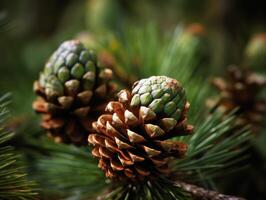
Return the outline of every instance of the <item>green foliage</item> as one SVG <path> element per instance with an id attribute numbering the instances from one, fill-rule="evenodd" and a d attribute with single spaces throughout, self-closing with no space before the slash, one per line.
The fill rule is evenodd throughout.
<path id="1" fill-rule="evenodd" d="M 178 187 L 172 182 L 163 178 L 159 178 L 159 179 L 151 181 L 147 181 L 143 183 L 128 184 L 124 184 L 116 185 L 113 188 L 111 187 L 110 191 L 106 194 L 99 198 L 101 199 L 110 200 L 166 200 L 164 199 L 171 200 L 190 200 L 190 198 L 182 189 Z"/>
<path id="2" fill-rule="evenodd" d="M 208 109 L 204 106 L 206 98 L 211 95 L 208 80 L 209 72 L 216 67 L 224 68 L 224 63 L 230 63 L 234 57 L 239 57 L 247 32 L 254 32 L 253 28 L 246 29 L 243 22 L 239 24 L 239 17 L 247 24 L 257 24 L 256 20 L 260 13 L 250 19 L 250 12 L 245 13 L 246 3 L 241 10 L 235 1 L 220 4 L 213 1 L 205 0 L 196 2 L 191 0 L 171 0 L 166 3 L 158 0 L 154 1 L 87 0 L 83 1 L 68 1 L 63 4 L 58 1 L 31 1 L 27 3 L 2 3 L 7 11 L 0 11 L 0 28 L 2 48 L 1 54 L 2 58 L 0 72 L 0 91 L 12 91 L 14 100 L 11 108 L 15 115 L 21 115 L 12 122 L 20 121 L 20 134 L 16 134 L 14 139 L 13 134 L 5 128 L 7 114 L 5 97 L 0 98 L 0 199 L 30 199 L 36 197 L 32 182 L 27 181 L 23 163 L 21 158 L 9 144 L 15 144 L 16 150 L 23 152 L 28 159 L 30 176 L 40 184 L 42 197 L 50 199 L 67 198 L 74 199 L 83 199 L 94 198 L 100 194 L 105 194 L 102 199 L 185 199 L 189 198 L 176 185 L 168 180 L 160 178 L 156 181 L 146 182 L 136 185 L 106 181 L 104 176 L 97 166 L 97 162 L 91 156 L 89 147 L 83 148 L 54 143 L 45 138 L 40 137 L 36 129 L 37 124 L 30 105 L 33 99 L 32 82 L 37 76 L 47 57 L 61 41 L 72 38 L 75 34 L 87 27 L 98 41 L 93 39 L 93 47 L 98 48 L 99 43 L 107 39 L 102 48 L 110 52 L 115 60 L 114 68 L 118 79 L 122 77 L 129 80 L 118 80 L 123 88 L 127 86 L 131 87 L 133 81 L 155 75 L 165 75 L 179 80 L 186 91 L 190 107 L 188 119 L 189 123 L 195 126 L 195 134 L 180 139 L 189 144 L 189 150 L 186 158 L 174 162 L 173 166 L 177 171 L 178 178 L 190 181 L 200 181 L 209 180 L 233 170 L 239 170 L 242 166 L 237 164 L 246 158 L 249 135 L 247 127 L 240 129 L 235 127 L 235 117 L 232 113 L 225 117 L 222 113 L 215 112 L 210 115 Z M 200 53 L 206 50 L 201 38 L 186 36 L 185 28 L 179 25 L 175 30 L 174 34 L 164 33 L 160 29 L 169 27 L 178 20 L 185 22 L 193 20 L 205 21 L 213 29 L 207 32 L 213 35 L 213 52 L 207 55 L 215 54 L 217 60 L 211 70 L 209 63 L 209 57 Z M 266 138 L 264 129 L 260 135 L 252 141 L 253 147 L 261 153 L 264 159 L 260 165 L 262 171 L 266 155 L 265 144 Z M 138 28 L 128 25 L 130 21 L 139 24 L 152 19 L 163 26 L 158 27 L 153 24 Z M 255 56 L 253 61 L 254 69 L 261 65 L 261 71 L 265 72 L 262 62 L 265 57 Z M 255 173 L 263 179 L 258 165 L 254 164 L 250 171 Z M 252 55 L 255 51 L 261 55 L 264 51 L 256 51 L 258 44 L 250 50 Z M 252 175 L 255 182 L 261 183 L 260 179 Z M 228 17 L 232 20 L 228 23 L 223 23 Z M 124 24 L 127 24 L 123 31 L 119 32 Z M 240 184 L 233 187 L 235 193 Z M 237 63 L 244 63 L 239 60 L 233 60 Z M 111 30 L 117 33 L 106 33 Z"/>
<path id="3" fill-rule="evenodd" d="M 121 26 L 122 23 L 124 18 L 122 16 L 121 12 L 121 8 L 117 0 L 89 0 L 91 1 L 87 1 L 87 4 L 88 12 L 86 12 L 86 21 L 89 29 L 98 32 L 110 29 L 110 30 L 117 29 Z"/>
<path id="4" fill-rule="evenodd" d="M 102 48 L 110 52 L 116 61 L 115 66 L 115 70 L 123 71 L 123 75 L 125 74 L 129 74 L 139 79 L 147 77 L 151 75 L 155 75 L 158 69 L 162 51 L 164 47 L 164 43 L 159 35 L 158 28 L 152 24 L 148 24 L 145 28 L 141 29 L 131 26 L 125 27 L 120 34 L 112 35 L 104 39 L 105 41 Z"/>
<path id="5" fill-rule="evenodd" d="M 54 143 L 45 138 L 41 140 L 32 140 L 30 143 L 31 148 L 35 149 L 35 153 L 30 156 L 34 156 L 33 178 L 39 182 L 42 189 L 43 196 L 53 197 L 56 196 L 62 198 L 74 197 L 78 199 L 86 199 L 98 195 L 105 199 L 189 199 L 189 197 L 183 193 L 182 189 L 175 186 L 171 181 L 161 178 L 139 184 L 127 184 L 123 182 L 115 183 L 109 181 L 105 182 L 105 177 L 97 166 L 96 160 L 91 157 L 89 148 L 79 148 L 67 145 Z M 174 167 L 178 173 L 177 177 L 192 181 L 201 181 L 212 178 L 218 175 L 224 175 L 227 170 L 245 157 L 240 155 L 247 146 L 242 145 L 250 137 L 246 128 L 226 137 L 225 135 L 234 130 L 234 116 L 230 115 L 222 120 L 222 113 L 215 113 L 208 117 L 203 123 L 198 125 L 194 134 L 187 139 L 184 136 L 183 140 L 189 144 L 189 151 L 187 157 L 174 163 Z M 36 149 L 41 153 L 36 153 Z M 102 191 L 107 191 L 103 193 L 98 193 Z"/>
<path id="6" fill-rule="evenodd" d="M 224 117 L 223 113 L 215 112 L 209 116 L 198 125 L 193 135 L 189 137 L 184 137 L 183 140 L 189 144 L 189 150 L 186 157 L 182 159 L 175 162 L 175 169 L 183 174 L 187 174 L 187 178 L 190 180 L 198 180 L 202 181 L 205 179 L 209 179 L 218 176 L 225 175 L 226 172 L 233 169 L 234 164 L 238 163 L 247 157 L 243 152 L 247 149 L 248 145 L 247 141 L 250 139 L 250 136 L 248 127 L 244 127 L 240 129 L 235 127 L 234 122 L 235 117 L 232 113 L 225 117 Z M 239 166 L 236 170 L 240 170 Z"/>
<path id="7" fill-rule="evenodd" d="M 202 56 L 197 53 L 200 48 L 199 39 L 184 37 L 184 32 L 182 28 L 177 28 L 175 32 L 171 38 L 160 35 L 156 26 L 151 25 L 142 30 L 134 28 L 130 28 L 118 38 L 113 37 L 111 43 L 109 40 L 109 49 L 116 60 L 117 67 L 123 69 L 125 74 L 132 74 L 136 77 L 140 78 L 155 75 L 166 75 L 174 78 L 180 81 L 186 90 L 188 99 L 191 104 L 189 117 L 188 118 L 196 128 L 195 133 L 187 139 L 184 136 L 183 140 L 189 144 L 189 151 L 187 157 L 181 160 L 176 161 L 173 166 L 181 176 L 191 181 L 196 180 L 202 181 L 224 173 L 224 169 L 230 167 L 238 161 L 246 157 L 239 156 L 244 149 L 238 146 L 248 140 L 248 136 L 247 129 L 240 130 L 235 133 L 234 126 L 234 116 L 230 115 L 224 119 L 222 113 L 215 113 L 206 118 L 208 111 L 204 106 L 204 102 L 206 98 L 210 93 L 207 82 L 203 80 L 204 76 L 204 69 L 206 62 L 202 62 Z M 28 140 L 28 149 L 27 153 L 30 157 L 32 176 L 40 185 L 42 189 L 42 195 L 46 197 L 52 197 L 85 199 L 95 197 L 101 191 L 105 191 L 104 199 L 187 199 L 182 190 L 170 182 L 161 178 L 156 181 L 150 181 L 139 184 L 132 184 L 105 182 L 105 178 L 101 171 L 98 169 L 96 161 L 91 157 L 90 148 L 79 148 L 67 145 L 54 143 L 46 139 Z M 238 155 L 240 159 L 235 159 Z M 235 134 L 228 135 L 230 132 Z M 31 149 L 34 149 L 35 154 Z"/>
<path id="8" fill-rule="evenodd" d="M 37 194 L 32 188 L 34 187 L 33 182 L 28 181 L 26 176 L 25 169 L 21 156 L 16 153 L 13 147 L 6 143 L 11 139 L 13 135 L 10 131 L 6 129 L 5 124 L 6 120 L 8 116 L 8 111 L 6 107 L 8 103 L 7 99 L 8 99 L 9 95 L 5 95 L 0 98 L 0 199 L 7 200 L 13 200 L 18 199 L 22 200 L 31 199 L 35 199 Z"/>
<path id="9" fill-rule="evenodd" d="M 205 72 L 209 61 L 205 54 L 199 52 L 203 51 L 207 51 L 207 49 L 203 48 L 205 44 L 204 42 L 205 38 L 200 36 L 194 35 L 185 30 L 182 26 L 177 26 L 173 34 L 161 34 L 159 31 L 159 27 L 154 24 L 149 24 L 142 28 L 137 28 L 133 26 L 128 26 L 119 34 L 104 38 L 105 42 L 102 47 L 110 52 L 114 58 L 116 62 L 114 67 L 119 67 L 127 73 L 135 76 L 139 79 L 155 75 L 167 75 L 173 78 L 175 78 L 182 82 L 192 81 L 191 78 L 207 76 L 203 74 L 200 72 Z"/>
<path id="10" fill-rule="evenodd" d="M 184 136 L 183 140 L 189 144 L 189 151 L 187 157 L 181 160 L 176 161 L 173 166 L 185 179 L 202 181 L 224 173 L 224 169 L 230 167 L 237 162 L 245 157 L 240 156 L 239 159 L 235 159 L 244 149 L 238 146 L 248 140 L 248 134 L 247 129 L 240 130 L 236 132 L 234 129 L 234 116 L 230 115 L 224 119 L 222 113 L 215 113 L 206 118 L 208 111 L 204 106 L 204 102 L 206 98 L 210 93 L 207 83 L 203 81 L 203 74 L 200 67 L 204 66 L 200 57 L 195 57 L 198 47 L 198 40 L 191 40 L 185 50 L 181 52 L 180 48 L 183 48 L 184 43 L 181 29 L 177 29 L 172 38 L 162 37 L 154 26 L 151 25 L 143 30 L 135 29 L 129 29 L 117 44 L 119 51 L 112 49 L 113 54 L 116 58 L 118 66 L 122 66 L 126 73 L 133 73 L 137 77 L 144 77 L 161 74 L 169 76 L 181 81 L 186 90 L 189 101 L 191 104 L 189 120 L 195 125 L 196 129 L 195 133 L 187 139 Z M 91 156 L 89 148 L 79 148 L 72 146 L 60 144 L 56 144 L 46 139 L 40 140 L 33 140 L 29 142 L 31 148 L 39 150 L 39 153 L 29 153 L 33 161 L 32 177 L 39 182 L 42 188 L 42 196 L 66 198 L 71 197 L 81 199 L 93 197 L 101 191 L 105 191 L 104 199 L 187 199 L 188 197 L 177 187 L 172 183 L 161 178 L 156 181 L 150 181 L 139 184 L 132 184 L 105 182 L 105 178 L 102 173 L 98 168 L 96 162 Z M 226 135 L 233 132 L 235 133 L 228 136 Z M 138 37 L 138 42 L 133 38 Z"/>
<path id="11" fill-rule="evenodd" d="M 202 42 L 203 38 L 199 38 L 190 34 L 185 32 L 182 27 L 177 27 L 174 33 L 170 39 L 167 43 L 162 56 L 158 65 L 158 70 L 157 74 L 165 75 L 176 79 L 181 82 L 182 86 L 185 88 L 187 95 L 189 103 L 190 101 L 189 121 L 194 124 L 198 121 L 204 118 L 207 113 L 207 111 L 204 105 L 206 99 L 211 93 L 208 82 L 206 80 L 206 75 L 208 75 L 206 69 L 209 63 L 209 57 L 207 60 L 205 54 L 199 54 L 199 52 L 202 48 Z"/>
<path id="12" fill-rule="evenodd" d="M 246 158 L 246 156 L 241 155 L 247 144 L 240 146 L 249 139 L 248 129 L 236 130 L 234 123 L 235 116 L 232 114 L 226 117 L 221 113 L 218 112 L 208 116 L 209 111 L 204 105 L 207 98 L 211 92 L 206 81 L 207 69 L 209 61 L 205 54 L 198 53 L 202 50 L 204 43 L 204 39 L 185 31 L 182 27 L 178 26 L 171 38 L 159 34 L 158 30 L 155 25 L 150 25 L 142 29 L 131 28 L 127 29 L 119 43 L 118 48 L 113 51 L 119 66 L 123 66 L 124 70 L 129 74 L 133 74 L 140 78 L 155 75 L 165 75 L 176 79 L 180 81 L 185 89 L 190 103 L 190 110 L 188 119 L 195 127 L 195 133 L 187 139 L 183 138 L 189 145 L 189 151 L 187 157 L 175 163 L 175 168 L 183 174 L 189 174 L 189 180 L 196 179 L 200 180 L 209 179 L 218 175 L 224 174 L 225 168 L 232 169 L 231 167 L 240 160 Z M 133 62 L 134 59 L 139 62 Z"/>
<path id="13" fill-rule="evenodd" d="M 173 34 L 160 34 L 158 27 L 154 24 L 150 24 L 141 29 L 131 26 L 126 28 L 124 32 L 117 36 L 108 36 L 102 47 L 103 48 L 111 53 L 115 61 L 113 68 L 120 76 L 117 77 L 118 81 L 121 76 L 130 79 L 127 81 L 123 81 L 132 84 L 132 80 L 137 80 L 155 75 L 165 75 L 178 80 L 186 90 L 189 102 L 191 102 L 190 114 L 190 121 L 193 122 L 198 118 L 196 115 L 200 113 L 201 117 L 206 111 L 204 104 L 206 97 L 210 95 L 209 83 L 206 80 L 207 70 L 210 58 L 206 58 L 206 51 L 204 54 L 199 53 L 203 47 L 205 38 L 201 38 L 185 31 L 182 26 L 177 26 Z"/>
<path id="14" fill-rule="evenodd" d="M 180 26 L 177 26 L 174 33 L 170 39 L 167 43 L 165 50 L 162 57 L 161 62 L 158 69 L 159 69 L 158 73 L 164 75 L 168 75 L 174 77 L 182 82 L 187 82 L 198 77 L 204 77 L 208 74 L 206 68 L 208 68 L 209 62 L 210 57 L 207 56 L 208 51 L 206 37 L 200 34 L 205 34 L 203 33 L 193 33 L 193 30 L 187 30 Z M 201 30 L 205 28 L 201 25 L 190 25 L 193 26 L 200 26 Z"/>
<path id="15" fill-rule="evenodd" d="M 75 199 L 86 199 L 94 197 L 107 185 L 105 182 L 105 178 L 101 170 L 98 169 L 96 160 L 92 158 L 89 148 L 79 148 L 74 146 L 54 143 L 55 142 L 48 140 L 46 137 L 38 140 L 32 138 L 28 143 L 26 150 L 30 160 L 31 166 L 30 170 L 32 178 L 39 183 L 42 189 L 40 193 L 44 197 L 51 197 L 63 198 L 61 199 L 72 197 Z"/>
<path id="16" fill-rule="evenodd" d="M 70 198 L 82 200 L 89 199 L 94 199 L 97 195 L 99 199 L 110 200 L 121 200 L 125 199 L 129 200 L 162 200 L 166 199 L 173 200 L 188 200 L 190 199 L 188 195 L 184 193 L 182 189 L 178 187 L 171 181 L 161 177 L 152 181 L 148 181 L 140 183 L 115 182 L 106 179 L 102 171 L 97 166 L 97 160 L 93 158 L 90 153 L 91 149 L 87 147 L 81 148 L 69 145 L 61 144 L 57 144 L 44 137 L 41 139 L 28 139 L 27 148 L 24 149 L 29 158 L 29 162 L 31 162 L 31 177 L 39 184 L 42 189 L 40 192 L 43 198 L 51 198 L 68 199 Z"/>

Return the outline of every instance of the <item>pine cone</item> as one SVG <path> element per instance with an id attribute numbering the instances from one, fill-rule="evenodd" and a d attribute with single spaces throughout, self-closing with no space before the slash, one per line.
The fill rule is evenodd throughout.
<path id="1" fill-rule="evenodd" d="M 77 40 L 73 40 L 71 41 L 66 41 L 55 51 L 46 64 L 44 69 L 40 74 L 39 80 L 34 82 L 34 90 L 40 96 L 33 102 L 33 107 L 36 112 L 42 113 L 42 120 L 41 124 L 43 128 L 47 129 L 49 135 L 54 137 L 57 142 L 71 143 L 79 145 L 87 144 L 88 133 L 92 131 L 91 123 L 96 120 L 99 115 L 104 109 L 107 103 L 113 97 L 114 87 L 110 82 L 112 75 L 112 71 L 109 69 L 102 69 L 97 66 L 97 60 L 95 54 L 87 49 Z"/>
<path id="2" fill-rule="evenodd" d="M 247 67 L 251 68 L 251 69 L 260 71 L 265 72 L 266 64 L 266 33 L 261 33 L 253 36 L 253 37 L 248 44 L 245 51 L 245 58 L 246 56 L 245 64 L 247 64 Z"/>
<path id="3" fill-rule="evenodd" d="M 261 125 L 263 120 L 266 113 L 266 99 L 259 99 L 259 95 L 266 85 L 266 78 L 258 74 L 248 71 L 242 70 L 234 66 L 228 67 L 228 80 L 220 78 L 215 78 L 212 83 L 219 91 L 220 95 L 218 101 L 209 100 L 208 106 L 218 108 L 224 112 L 228 113 L 234 109 L 239 107 L 238 114 L 241 114 L 238 119 L 238 125 L 244 125 L 249 124 L 253 125 L 255 133 L 258 129 L 257 128 Z"/>
<path id="4" fill-rule="evenodd" d="M 119 101 L 110 101 L 105 110 L 111 114 L 102 114 L 95 123 L 92 124 L 97 133 L 90 134 L 88 139 L 90 144 L 94 146 L 92 154 L 99 159 L 99 166 L 105 173 L 106 177 L 113 179 L 128 179 L 134 181 L 139 180 L 143 180 L 149 177 L 158 177 L 159 174 L 168 174 L 170 171 L 168 167 L 168 163 L 171 157 L 180 158 L 184 157 L 187 150 L 187 144 L 178 141 L 168 140 L 176 136 L 183 136 L 191 133 L 194 127 L 187 124 L 186 114 L 189 108 L 189 103 L 187 102 L 185 92 L 178 81 L 164 76 L 154 76 L 147 79 L 143 79 L 133 85 L 133 91 L 123 90 L 118 93 Z"/>

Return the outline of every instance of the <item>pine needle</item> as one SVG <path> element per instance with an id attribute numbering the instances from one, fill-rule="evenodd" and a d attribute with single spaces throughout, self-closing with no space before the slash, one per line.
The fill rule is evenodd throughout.
<path id="1" fill-rule="evenodd" d="M 101 170 L 98 169 L 97 162 L 91 155 L 89 148 L 79 148 L 71 145 L 59 144 L 52 142 L 45 137 L 37 140 L 32 139 L 28 145 L 29 147 L 28 152 L 35 148 L 38 150 L 34 154 L 28 153 L 27 154 L 33 161 L 31 164 L 31 172 L 32 178 L 38 182 L 42 188 L 41 195 L 44 197 L 56 197 L 64 199 L 72 197 L 79 199 L 86 199 L 94 197 L 102 190 L 106 187 L 105 178 Z"/>
<path id="2" fill-rule="evenodd" d="M 25 171 L 25 167 L 23 162 L 21 156 L 16 153 L 13 147 L 7 144 L 14 134 L 5 129 L 5 123 L 8 116 L 8 111 L 6 107 L 9 101 L 10 93 L 0 97 L 0 199 L 6 200 L 27 199 L 35 199 L 38 194 L 34 191 L 35 185 L 33 182 L 27 180 L 27 175 Z"/>
<path id="3" fill-rule="evenodd" d="M 132 200 L 166 200 L 164 199 L 171 200 L 190 200 L 190 197 L 180 188 L 170 181 L 163 178 L 158 178 L 158 179 L 151 181 L 146 181 L 139 183 L 138 182 L 134 183 L 127 184 L 122 182 L 120 183 L 115 182 L 113 183 L 113 187 L 109 187 L 111 192 L 99 199 L 112 200 L 127 200 L 125 199 Z"/>
<path id="4" fill-rule="evenodd" d="M 247 155 L 243 154 L 247 148 L 247 142 L 250 138 L 250 135 L 248 127 L 245 127 L 239 130 L 235 130 L 234 121 L 235 117 L 232 113 L 225 117 L 224 118 L 222 113 L 216 112 L 210 116 L 201 124 L 196 129 L 196 130 L 192 136 L 183 139 L 189 144 L 189 150 L 186 157 L 183 159 L 176 161 L 174 167 L 181 173 L 190 175 L 186 178 L 197 180 L 209 179 L 220 175 L 224 175 L 225 170 L 231 170 L 234 165 L 247 158 Z M 200 177 L 198 172 L 200 172 Z"/>

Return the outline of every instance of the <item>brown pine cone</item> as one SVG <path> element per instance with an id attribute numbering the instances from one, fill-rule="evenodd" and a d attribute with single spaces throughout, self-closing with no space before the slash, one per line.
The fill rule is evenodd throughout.
<path id="1" fill-rule="evenodd" d="M 215 88 L 217 88 L 219 92 L 219 100 L 216 101 L 212 100 L 208 100 L 208 106 L 218 108 L 224 112 L 227 113 L 238 107 L 238 114 L 240 114 L 238 119 L 237 124 L 242 125 L 251 124 L 253 127 L 255 132 L 257 131 L 259 126 L 261 126 L 266 113 L 266 99 L 260 99 L 259 95 L 266 85 L 266 77 L 255 73 L 238 68 L 234 66 L 230 66 L 228 69 L 228 79 L 219 78 L 215 78 L 212 82 Z"/>
<path id="2" fill-rule="evenodd" d="M 135 83 L 131 92 L 127 90 L 123 90 L 118 93 L 119 101 L 112 101 L 107 105 L 106 110 L 109 113 L 101 115 L 93 125 L 96 133 L 89 135 L 89 143 L 94 146 L 92 154 L 99 159 L 99 166 L 105 173 L 106 177 L 113 179 L 128 179 L 133 181 L 142 180 L 153 177 L 154 178 L 161 174 L 167 174 L 172 171 L 168 168 L 168 163 L 171 158 L 181 158 L 185 156 L 187 149 L 187 144 L 179 141 L 169 139 L 179 136 L 183 136 L 191 133 L 194 127 L 187 124 L 186 114 L 189 108 L 189 103 L 187 102 L 185 92 L 178 81 L 164 76 L 154 76 Z"/>
<path id="3" fill-rule="evenodd" d="M 35 111 L 42 114 L 42 120 L 41 125 L 48 131 L 48 135 L 53 137 L 56 142 L 72 143 L 78 145 L 86 145 L 88 135 L 92 130 L 92 122 L 96 120 L 102 111 L 103 112 L 106 105 L 113 97 L 115 87 L 109 82 L 112 78 L 112 73 L 111 69 L 101 68 L 97 65 L 97 60 L 95 54 L 87 49 L 77 40 L 65 41 L 54 53 L 47 62 L 44 69 L 40 74 L 39 80 L 34 82 L 34 91 L 40 96 L 33 103 L 33 107 Z"/>

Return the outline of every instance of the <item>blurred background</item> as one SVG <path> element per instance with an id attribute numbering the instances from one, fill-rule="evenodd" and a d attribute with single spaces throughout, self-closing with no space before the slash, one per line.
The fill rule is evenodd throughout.
<path id="1" fill-rule="evenodd" d="M 266 18 L 266 2 L 262 0 L 251 1 L 245 0 L 205 0 L 201 1 L 185 0 L 170 0 L 164 1 L 138 0 L 134 1 L 122 0 L 50 0 L 43 1 L 29 0 L 14 0 L 16 1 L 1 0 L 0 5 L 0 13 L 1 33 L 0 44 L 1 59 L 0 74 L 1 72 L 0 87 L 0 91 L 13 90 L 18 87 L 25 92 L 23 94 L 31 95 L 31 92 L 25 82 L 31 83 L 33 79 L 37 77 L 39 71 L 43 66 L 48 56 L 57 45 L 64 40 L 69 39 L 86 32 L 107 34 L 107 30 L 119 33 L 123 28 L 129 24 L 133 24 L 140 27 L 148 23 L 156 23 L 161 31 L 168 31 L 179 25 L 194 23 L 202 23 L 207 27 L 209 39 L 212 41 L 213 51 L 215 58 L 215 63 L 213 67 L 221 69 L 230 64 L 240 64 L 242 61 L 243 52 L 246 45 L 253 34 L 264 32 L 266 28 L 265 22 Z M 86 33 L 82 35 L 86 38 Z M 20 102 L 24 100 L 21 97 Z M 23 102 L 26 104 L 30 102 Z"/>
<path id="2" fill-rule="evenodd" d="M 122 38 L 124 32 L 130 30 L 134 27 L 141 30 L 148 25 L 154 26 L 160 38 L 168 37 L 172 32 L 194 24 L 193 28 L 185 30 L 205 39 L 209 48 L 205 58 L 209 60 L 200 66 L 204 68 L 201 73 L 196 73 L 195 77 L 199 76 L 206 77 L 206 81 L 217 75 L 224 75 L 227 67 L 232 64 L 250 68 L 258 73 L 265 74 L 266 70 L 265 60 L 266 44 L 266 0 L 203 0 L 199 1 L 193 0 L 138 0 L 132 1 L 126 0 L 15 0 L 0 0 L 0 53 L 1 57 L 0 68 L 0 93 L 13 92 L 12 113 L 19 121 L 32 117 L 31 104 L 35 96 L 32 90 L 32 82 L 38 78 L 39 72 L 43 67 L 47 59 L 60 43 L 68 39 L 77 38 L 81 40 L 89 47 L 101 51 L 109 45 L 113 49 L 120 45 L 115 42 L 114 36 Z M 255 147 L 257 153 L 252 156 L 251 167 L 247 170 L 221 181 L 219 187 L 227 193 L 244 196 L 250 199 L 265 199 L 266 159 L 266 137 L 258 136 Z M 254 63 L 250 57 L 257 47 L 262 54 L 261 58 L 255 60 L 259 63 Z M 129 37 L 134 41 L 139 41 L 138 36 L 133 34 Z M 249 44 L 257 38 L 258 42 L 250 46 Z M 139 78 L 137 74 L 132 74 L 133 78 Z M 205 44 L 199 52 L 204 52 Z M 122 71 L 127 67 L 121 64 Z M 141 76 L 146 76 L 143 72 Z"/>
<path id="3" fill-rule="evenodd" d="M 25 82 L 31 83 L 33 79 L 37 77 L 39 71 L 43 66 L 47 58 L 52 51 L 61 42 L 86 32 L 94 33 L 96 32 L 104 34 L 103 30 L 108 31 L 119 32 L 128 24 L 133 24 L 140 27 L 148 23 L 156 23 L 161 31 L 174 29 L 177 25 L 182 25 L 196 22 L 204 24 L 207 28 L 209 36 L 213 43 L 216 62 L 214 67 L 219 68 L 223 68 L 231 63 L 238 64 L 242 61 L 243 50 L 250 37 L 254 34 L 265 31 L 266 9 L 266 2 L 262 0 L 251 1 L 245 0 L 205 0 L 201 1 L 185 0 L 171 0 L 165 1 L 137 0 L 133 2 L 125 0 L 48 0 L 44 1 L 28 0 L 20 0 L 12 1 L 2 0 L 0 3 L 0 22 L 2 27 L 0 40 L 1 48 L 1 69 L 0 90 L 13 90 L 19 87 L 28 95 L 32 94 Z"/>

